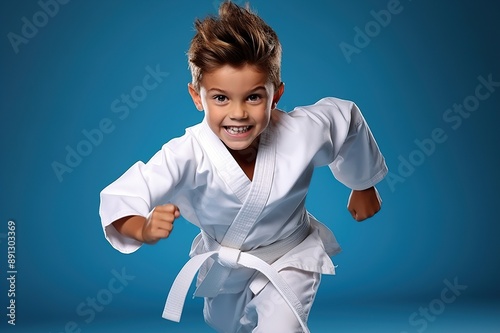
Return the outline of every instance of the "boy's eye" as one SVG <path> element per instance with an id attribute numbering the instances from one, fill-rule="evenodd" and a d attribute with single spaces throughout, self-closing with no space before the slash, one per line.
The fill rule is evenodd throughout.
<path id="1" fill-rule="evenodd" d="M 227 97 L 223 95 L 216 95 L 212 97 L 215 101 L 219 103 L 223 103 L 223 102 L 227 101 Z"/>
<path id="2" fill-rule="evenodd" d="M 262 97 L 258 94 L 251 94 L 253 95 L 248 96 L 248 100 L 252 102 L 256 102 L 260 100 L 261 98 Z"/>

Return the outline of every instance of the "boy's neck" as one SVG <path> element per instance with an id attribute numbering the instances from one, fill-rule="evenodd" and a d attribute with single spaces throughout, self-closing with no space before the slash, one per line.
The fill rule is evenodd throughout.
<path id="1" fill-rule="evenodd" d="M 228 150 L 243 171 L 252 182 L 253 178 L 259 143 L 258 137 L 248 148 L 241 150 L 233 150 L 228 148 Z"/>

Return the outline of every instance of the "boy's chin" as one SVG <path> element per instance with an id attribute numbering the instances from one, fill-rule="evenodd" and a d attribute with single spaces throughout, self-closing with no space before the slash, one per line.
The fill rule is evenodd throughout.
<path id="1" fill-rule="evenodd" d="M 224 140 L 223 141 L 224 145 L 226 146 L 228 150 L 235 152 L 242 153 L 244 153 L 248 151 L 254 151 L 257 149 L 258 145 L 258 138 L 250 142 L 228 142 Z"/>
<path id="2" fill-rule="evenodd" d="M 227 148 L 232 151 L 237 152 L 242 152 L 248 149 L 253 145 L 249 144 L 240 144 L 228 143 L 224 143 Z"/>

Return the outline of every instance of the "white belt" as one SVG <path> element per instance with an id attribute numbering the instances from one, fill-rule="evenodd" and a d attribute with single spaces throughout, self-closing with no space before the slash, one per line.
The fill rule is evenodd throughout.
<path id="1" fill-rule="evenodd" d="M 162 317 L 179 323 L 186 296 L 190 286 L 197 272 L 205 261 L 210 258 L 216 259 L 222 267 L 235 268 L 244 267 L 256 270 L 263 274 L 274 286 L 288 305 L 296 317 L 305 333 L 309 333 L 306 323 L 306 316 L 301 303 L 286 281 L 282 277 L 270 264 L 302 242 L 309 235 L 310 229 L 310 224 L 308 216 L 298 229 L 288 237 L 270 245 L 246 252 L 233 248 L 221 246 L 218 249 L 197 255 L 193 257 L 186 263 L 177 276 L 170 290 L 165 306 Z M 214 281 L 214 286 L 219 285 L 218 281 Z M 203 283 L 207 282 L 211 285 L 210 281 L 203 281 Z"/>

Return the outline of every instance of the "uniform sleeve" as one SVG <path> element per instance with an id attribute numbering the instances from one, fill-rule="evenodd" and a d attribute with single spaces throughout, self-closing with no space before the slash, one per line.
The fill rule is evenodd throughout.
<path id="1" fill-rule="evenodd" d="M 354 102 L 333 98 L 324 98 L 311 107 L 311 115 L 328 127 L 326 133 L 323 145 L 318 154 L 328 165 L 336 179 L 348 187 L 355 190 L 362 190 L 373 186 L 384 178 L 388 170 L 383 155 L 382 155 L 369 127 L 359 109 Z"/>
<path id="2" fill-rule="evenodd" d="M 183 186 L 188 186 L 186 174 L 192 171 L 193 166 L 192 145 L 183 137 L 169 142 L 146 163 L 138 162 L 128 169 L 122 176 L 102 190 L 100 194 L 100 207 L 99 212 L 105 236 L 114 248 L 123 253 L 130 253 L 136 251 L 142 244 L 133 239 L 121 235 L 111 224 L 118 219 L 127 216 L 136 215 L 145 217 L 156 206 L 168 203 L 174 196 L 177 190 Z"/>

